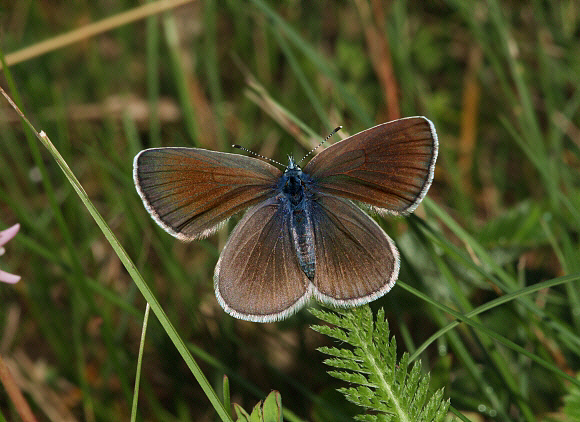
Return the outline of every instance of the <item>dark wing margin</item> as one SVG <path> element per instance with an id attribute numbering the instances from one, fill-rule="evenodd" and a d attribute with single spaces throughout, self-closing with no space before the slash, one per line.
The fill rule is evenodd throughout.
<path id="1" fill-rule="evenodd" d="M 432 182 L 438 150 L 438 138 L 433 123 L 425 117 L 409 117 L 385 123 L 363 131 L 332 145 L 315 156 L 304 168 L 304 172 L 312 175 L 319 191 L 370 204 L 379 212 L 400 215 L 405 215 L 413 212 L 426 194 Z"/>
<path id="2" fill-rule="evenodd" d="M 318 300 L 338 306 L 357 306 L 374 300 L 382 296 L 392 288 L 398 278 L 399 270 L 399 254 L 394 243 L 375 221 L 349 200 L 324 195 L 313 202 L 313 216 L 315 232 L 316 270 L 313 282 L 315 288 L 314 295 Z"/>
<path id="3" fill-rule="evenodd" d="M 274 197 L 249 210 L 234 229 L 221 254 L 215 270 L 214 279 L 215 293 L 218 301 L 225 311 L 236 318 L 258 322 L 271 322 L 283 319 L 300 309 L 312 295 L 311 282 L 300 268 L 289 231 L 290 217 L 278 204 Z"/>
<path id="4" fill-rule="evenodd" d="M 169 233 L 183 241 L 189 241 L 209 236 L 232 215 L 266 199 L 274 195 L 274 187 L 281 174 L 280 170 L 263 161 L 241 155 L 218 152 L 195 148 L 169 147 L 171 148 L 154 148 L 141 151 L 134 159 L 133 175 L 136 188 L 147 210 L 158 224 Z"/>

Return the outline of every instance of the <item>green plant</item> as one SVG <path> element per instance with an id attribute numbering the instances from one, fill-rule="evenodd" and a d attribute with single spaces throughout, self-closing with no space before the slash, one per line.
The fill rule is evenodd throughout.
<path id="1" fill-rule="evenodd" d="M 272 391 L 263 402 L 261 401 L 254 407 L 251 414 L 248 414 L 241 406 L 234 404 L 237 417 L 237 422 L 282 422 L 282 413 L 281 396 L 278 391 Z"/>
<path id="2" fill-rule="evenodd" d="M 429 396 L 429 375 L 421 374 L 421 361 L 416 361 L 409 370 L 409 354 L 405 352 L 398 362 L 396 356 L 396 339 L 390 336 L 388 323 L 383 308 L 379 309 L 373 324 L 373 314 L 369 305 L 351 309 L 337 309 L 333 312 L 314 309 L 311 312 L 320 319 L 335 326 L 321 325 L 311 326 L 315 330 L 353 347 L 322 347 L 317 350 L 333 357 L 324 360 L 326 364 L 337 369 L 329 371 L 329 375 L 357 386 L 339 388 L 348 400 L 376 414 L 369 413 L 356 416 L 357 421 L 399 421 L 403 422 L 418 421 L 442 421 L 447 414 L 450 400 L 443 400 L 443 388 Z"/>

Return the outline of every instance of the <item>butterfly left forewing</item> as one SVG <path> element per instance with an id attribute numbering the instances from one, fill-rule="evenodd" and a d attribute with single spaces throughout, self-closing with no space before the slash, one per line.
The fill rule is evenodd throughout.
<path id="1" fill-rule="evenodd" d="M 321 301 L 341 306 L 353 306 L 369 302 L 383 295 L 390 290 L 397 280 L 399 269 L 399 254 L 393 242 L 374 220 L 348 200 L 332 196 L 320 195 L 312 205 L 316 258 L 316 269 L 313 281 L 315 288 L 314 295 Z"/>
<path id="2" fill-rule="evenodd" d="M 182 240 L 188 241 L 208 236 L 216 230 L 222 222 L 236 213 L 265 200 L 275 194 L 273 189 L 281 173 L 280 170 L 263 161 L 241 155 L 218 152 L 195 148 L 169 147 L 171 148 L 153 148 L 142 151 L 135 157 L 133 174 L 136 187 L 147 209 L 152 216 L 166 231 Z"/>
<path id="3" fill-rule="evenodd" d="M 395 214 L 408 214 L 416 208 L 427 192 L 433 179 L 435 163 L 438 151 L 437 136 L 433 124 L 424 117 L 410 117 L 382 124 L 358 133 L 327 148 L 314 157 L 303 169 L 315 180 L 317 190 L 327 193 L 370 204 L 380 212 Z"/>

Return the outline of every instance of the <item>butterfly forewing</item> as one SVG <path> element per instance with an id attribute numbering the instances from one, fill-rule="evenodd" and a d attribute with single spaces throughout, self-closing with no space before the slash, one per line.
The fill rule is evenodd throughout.
<path id="1" fill-rule="evenodd" d="M 235 228 L 223 250 L 215 270 L 214 280 L 216 295 L 223 308 L 232 315 L 238 318 L 254 321 L 266 322 L 279 320 L 294 312 L 310 297 L 311 291 L 308 278 L 300 268 L 290 235 L 290 216 L 279 205 L 274 197 L 256 206 L 249 210 Z"/>
<path id="2" fill-rule="evenodd" d="M 263 161 L 241 155 L 224 153 L 194 148 L 155 148 L 142 151 L 134 159 L 134 180 L 138 191 L 147 209 L 157 222 L 167 231 L 182 240 L 191 240 L 207 236 L 217 229 L 219 224 L 236 213 L 265 200 L 275 194 L 274 189 L 277 181 L 281 174 L 280 170 Z"/>
<path id="3" fill-rule="evenodd" d="M 370 204 L 378 210 L 394 214 L 407 214 L 413 211 L 425 195 L 432 181 L 438 148 L 437 136 L 433 124 L 425 117 L 410 117 L 382 124 L 356 134 L 325 149 L 312 159 L 304 168 L 304 172 L 312 176 L 319 191 Z"/>
<path id="4" fill-rule="evenodd" d="M 323 195 L 313 203 L 313 217 L 315 225 L 316 272 L 313 282 L 316 289 L 314 293 L 319 300 L 337 305 L 357 305 L 369 302 L 387 293 L 397 280 L 399 269 L 399 256 L 395 245 L 378 224 L 349 200 Z"/>

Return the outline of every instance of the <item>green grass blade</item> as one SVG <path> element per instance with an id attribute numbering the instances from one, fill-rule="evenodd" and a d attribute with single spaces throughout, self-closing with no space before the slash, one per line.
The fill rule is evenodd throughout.
<path id="1" fill-rule="evenodd" d="M 149 303 L 147 303 L 143 320 L 143 324 L 140 343 L 136 372 L 135 381 L 134 392 L 132 404 L 131 418 L 131 422 L 136 422 L 137 413 L 139 390 L 140 381 L 141 375 L 142 361 L 144 350 L 145 340 L 148 322 L 149 313 L 150 309 Z"/>
<path id="2" fill-rule="evenodd" d="M 572 282 L 580 279 L 580 273 L 578 273 L 560 277 L 555 279 L 542 282 L 502 296 L 488 302 L 464 314 L 466 318 L 471 318 L 475 316 L 521 297 L 534 293 L 541 290 Z M 417 359 L 422 352 L 430 345 L 439 338 L 446 333 L 459 325 L 461 321 L 454 321 L 439 330 L 427 339 L 424 343 L 419 346 L 415 352 L 411 354 L 410 361 Z"/>
<path id="3" fill-rule="evenodd" d="M 459 320 L 476 329 L 481 331 L 505 346 L 517 352 L 526 356 L 540 365 L 562 378 L 567 380 L 580 387 L 580 382 L 560 369 L 555 365 L 536 355 L 508 339 L 498 334 L 482 324 L 476 322 L 454 310 L 432 299 L 425 294 L 403 282 L 399 281 L 398 285 L 421 299 L 453 316 Z"/>
<path id="4" fill-rule="evenodd" d="M 151 308 L 187 365 L 223 421 L 231 421 L 231 418 L 203 373 L 187 349 L 183 341 L 168 318 L 157 300 L 141 276 L 131 259 L 92 202 L 76 177 L 58 151 L 44 132 L 38 133 L 33 126 L 24 115 L 20 114 L 30 129 L 51 154 L 78 195 L 84 205 L 101 230 L 146 300 L 150 304 Z M 1 87 L 1 92 L 16 110 L 18 109 Z"/>

